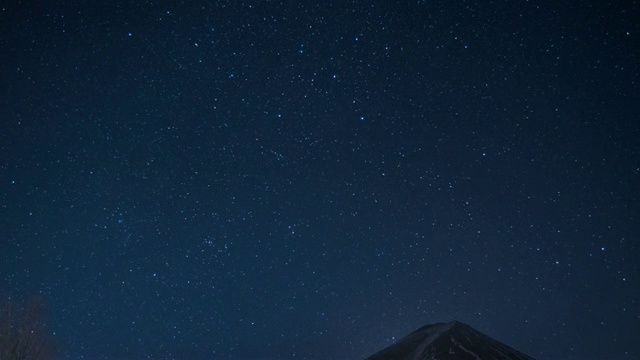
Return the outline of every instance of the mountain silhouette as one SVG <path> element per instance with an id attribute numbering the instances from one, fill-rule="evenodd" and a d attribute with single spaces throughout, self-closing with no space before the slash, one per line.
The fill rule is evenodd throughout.
<path id="1" fill-rule="evenodd" d="M 534 360 L 534 359 L 486 335 L 466 324 L 456 321 L 446 323 L 438 323 L 424 326 L 416 330 L 395 343 L 365 359 L 366 360 Z"/>

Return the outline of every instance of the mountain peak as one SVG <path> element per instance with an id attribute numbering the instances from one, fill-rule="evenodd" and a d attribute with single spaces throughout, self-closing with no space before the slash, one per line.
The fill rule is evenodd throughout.
<path id="1" fill-rule="evenodd" d="M 365 360 L 483 360 L 487 359 L 496 360 L 534 360 L 534 359 L 484 334 L 464 323 L 455 320 L 447 323 L 438 323 L 426 325 L 414 331 L 397 342 L 371 356 Z"/>

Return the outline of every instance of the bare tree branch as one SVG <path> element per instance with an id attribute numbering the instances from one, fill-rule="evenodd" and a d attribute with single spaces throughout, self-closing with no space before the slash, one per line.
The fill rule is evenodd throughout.
<path id="1" fill-rule="evenodd" d="M 34 298 L 25 305 L 21 307 L 10 301 L 0 304 L 0 360 L 47 360 L 52 358 L 52 340 L 47 331 L 44 320 L 45 314 L 45 304 L 42 298 Z"/>

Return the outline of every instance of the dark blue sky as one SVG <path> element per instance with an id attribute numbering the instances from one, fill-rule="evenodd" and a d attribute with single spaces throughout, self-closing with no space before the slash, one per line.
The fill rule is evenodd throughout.
<path id="1" fill-rule="evenodd" d="M 636 359 L 640 357 L 640 75 L 640 9 L 636 1 L 607 2 L 499 1 L 306 1 L 116 2 L 74 1 L 64 5 L 37 1 L 13 1 L 0 5 L 0 294 L 17 300 L 43 294 L 50 306 L 49 325 L 65 345 L 59 359 L 362 359 L 424 324 L 458 319 L 538 359 Z"/>

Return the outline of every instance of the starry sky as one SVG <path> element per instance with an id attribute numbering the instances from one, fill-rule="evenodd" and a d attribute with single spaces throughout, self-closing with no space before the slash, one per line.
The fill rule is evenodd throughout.
<path id="1" fill-rule="evenodd" d="M 457 319 L 540 360 L 640 358 L 640 5 L 635 1 L 261 1 L 7 1 L 0 8 L 0 296 L 21 300 L 40 294 L 49 304 L 49 327 L 61 343 L 60 360 L 226 359 L 362 359 L 425 324 Z"/>

